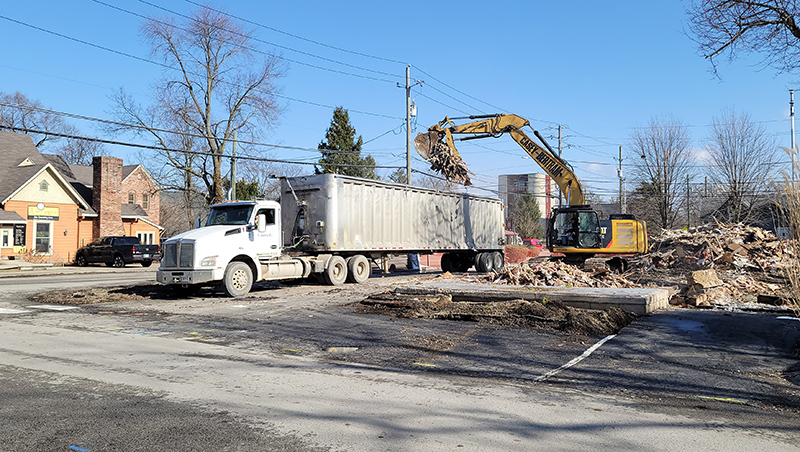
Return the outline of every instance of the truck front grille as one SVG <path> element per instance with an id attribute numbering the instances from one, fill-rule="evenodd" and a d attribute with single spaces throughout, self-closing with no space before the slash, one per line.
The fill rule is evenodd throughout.
<path id="1" fill-rule="evenodd" d="M 163 248 L 163 255 L 162 266 L 166 268 L 193 268 L 194 242 L 175 242 L 165 244 Z"/>

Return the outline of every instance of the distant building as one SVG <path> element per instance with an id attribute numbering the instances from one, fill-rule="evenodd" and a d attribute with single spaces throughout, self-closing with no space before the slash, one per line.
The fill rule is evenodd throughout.
<path id="1" fill-rule="evenodd" d="M 28 135 L 0 131 L 0 207 L 0 257 L 43 256 L 55 262 L 71 263 L 78 248 L 102 235 L 119 235 L 138 236 L 143 243 L 158 243 L 163 228 L 159 225 L 160 211 L 159 186 L 140 164 L 124 166 L 121 159 L 112 157 L 95 157 L 91 166 L 67 164 L 60 156 L 40 153 Z"/>
<path id="2" fill-rule="evenodd" d="M 537 201 L 541 215 L 543 220 L 549 219 L 552 208 L 558 206 L 558 187 L 554 180 L 548 175 L 544 174 L 535 173 L 533 174 L 518 174 L 500 175 L 498 178 L 498 185 L 501 199 L 506 207 L 504 211 L 504 218 L 506 225 L 506 229 L 513 231 L 514 227 L 511 214 L 517 201 L 522 194 L 531 194 Z"/>

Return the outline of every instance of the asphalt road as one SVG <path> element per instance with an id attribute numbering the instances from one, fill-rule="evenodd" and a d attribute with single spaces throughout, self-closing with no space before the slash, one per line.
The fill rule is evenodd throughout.
<path id="1" fill-rule="evenodd" d="M 800 399 L 796 346 L 800 340 L 800 322 L 765 314 L 673 310 L 641 318 L 612 338 L 578 337 L 546 331 L 489 327 L 471 323 L 415 320 L 356 314 L 346 303 L 411 277 L 373 278 L 363 287 L 261 285 L 248 298 L 232 300 L 207 291 L 202 298 L 179 300 L 162 297 L 156 285 L 149 300 L 97 305 L 63 311 L 43 311 L 21 297 L 41 280 L 0 281 L 0 308 L 26 310 L 20 314 L 0 314 L 0 394 L 4 429 L 0 441 L 23 451 L 45 439 L 63 448 L 73 444 L 88 450 L 137 450 L 143 436 L 157 438 L 148 450 L 277 450 L 317 446 L 337 450 L 451 450 L 456 447 L 477 450 L 644 450 L 798 450 Z M 44 406 L 55 406 L 64 429 L 50 428 Z M 187 436 L 192 431 L 208 431 L 218 442 L 196 442 Z M 88 283 L 50 275 L 51 288 Z M 82 404 L 80 415 L 69 421 L 69 407 Z M 107 418 L 108 424 L 79 421 L 94 416 Z M 164 430 L 177 411 L 181 423 Z M 129 281 L 142 271 L 112 277 Z M 125 412 L 120 423 L 107 413 Z M 39 404 L 24 403 L 32 397 L 46 401 Z"/>

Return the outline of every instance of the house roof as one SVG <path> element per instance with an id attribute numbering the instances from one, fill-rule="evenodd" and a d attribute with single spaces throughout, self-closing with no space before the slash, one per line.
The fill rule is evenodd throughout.
<path id="1" fill-rule="evenodd" d="M 122 204 L 121 215 L 124 218 L 130 218 L 135 217 L 140 218 L 138 217 L 145 218 L 149 216 L 144 209 L 140 205 L 136 204 Z"/>
<path id="2" fill-rule="evenodd" d="M 0 200 L 6 199 L 27 181 L 41 170 L 43 166 L 50 162 L 41 157 L 30 136 L 17 133 L 0 131 L 0 167 Z M 33 164 L 23 166 L 18 166 L 27 159 Z"/>
<path id="3" fill-rule="evenodd" d="M 10 132 L 0 131 L 0 178 L 0 204 L 4 204 L 28 182 L 42 172 L 50 169 L 55 178 L 59 180 L 75 199 L 76 203 L 85 208 L 90 206 L 78 192 L 74 189 L 60 169 L 69 170 L 68 166 L 60 156 L 46 155 L 40 154 L 29 135 Z"/>
<path id="4" fill-rule="evenodd" d="M 28 222 L 17 213 L 18 212 L 10 211 L 0 210 L 0 224 L 19 223 L 24 224 Z"/>

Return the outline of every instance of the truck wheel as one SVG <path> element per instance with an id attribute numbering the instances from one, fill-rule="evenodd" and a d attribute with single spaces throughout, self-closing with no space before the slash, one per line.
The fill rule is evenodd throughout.
<path id="1" fill-rule="evenodd" d="M 504 264 L 504 257 L 502 253 L 498 252 L 493 252 L 492 254 L 491 252 L 493 263 L 493 268 L 495 271 L 499 271 L 503 268 Z"/>
<path id="2" fill-rule="evenodd" d="M 440 263 L 442 271 L 445 272 L 451 272 L 453 271 L 452 262 L 452 258 L 450 253 L 444 253 L 441 258 L 441 263 Z"/>
<path id="3" fill-rule="evenodd" d="M 235 298 L 246 295 L 251 289 L 253 282 L 253 278 L 251 269 L 246 263 L 237 261 L 229 264 L 226 269 L 224 279 L 224 289 L 228 295 Z"/>
<path id="4" fill-rule="evenodd" d="M 327 267 L 324 272 L 326 282 L 331 285 L 338 286 L 343 284 L 346 280 L 348 271 L 347 270 L 347 265 L 344 259 L 340 256 L 333 256 L 330 260 Z"/>
<path id="5" fill-rule="evenodd" d="M 347 259 L 347 267 L 348 271 L 347 278 L 348 282 L 360 284 L 366 281 L 370 277 L 372 270 L 371 266 L 367 258 L 362 255 L 356 255 Z"/>
<path id="6" fill-rule="evenodd" d="M 484 273 L 491 272 L 494 268 L 494 262 L 493 258 L 492 253 L 487 252 L 478 254 L 476 262 L 476 268 L 479 272 Z"/>
<path id="7" fill-rule="evenodd" d="M 142 261 L 141 264 L 142 267 L 147 267 L 151 266 L 152 262 L 153 261 Z"/>
<path id="8" fill-rule="evenodd" d="M 118 254 L 113 257 L 113 259 L 112 266 L 116 268 L 121 268 L 125 266 L 125 262 L 123 256 Z"/>
<path id="9" fill-rule="evenodd" d="M 88 263 L 86 257 L 82 254 L 78 254 L 75 259 L 75 263 L 77 266 L 84 267 L 88 265 Z"/>

